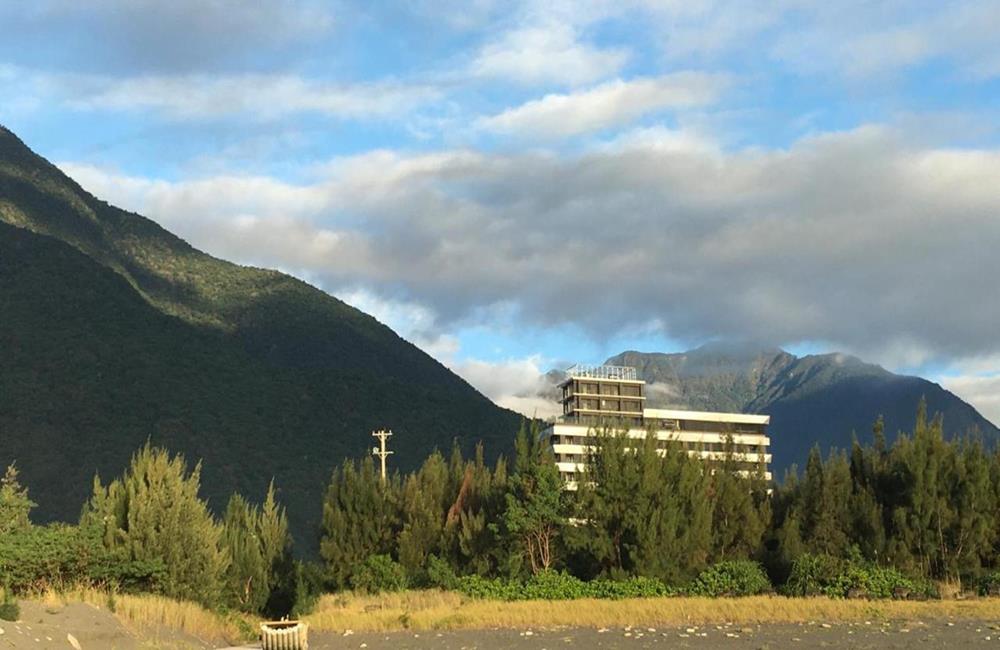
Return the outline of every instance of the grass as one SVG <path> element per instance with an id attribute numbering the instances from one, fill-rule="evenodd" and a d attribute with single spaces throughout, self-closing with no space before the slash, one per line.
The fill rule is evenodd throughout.
<path id="1" fill-rule="evenodd" d="M 77 589 L 66 592 L 46 591 L 29 599 L 39 602 L 49 611 L 56 611 L 71 602 L 81 602 L 110 612 L 130 631 L 143 638 L 154 639 L 165 633 L 179 633 L 206 642 L 231 644 L 242 643 L 256 637 L 256 620 L 244 615 L 221 615 L 194 603 L 153 595 L 114 594 L 92 589 Z"/>
<path id="2" fill-rule="evenodd" d="M 367 596 L 344 594 L 323 596 L 313 614 L 304 618 L 314 630 L 341 631 L 345 630 L 366 631 L 469 629 L 547 627 L 606 627 L 636 625 L 678 625 L 720 623 L 751 624 L 807 622 L 811 621 L 842 622 L 869 620 L 946 618 L 963 619 L 995 619 L 1000 617 L 1000 601 L 993 599 L 958 601 L 874 601 L 760 596 L 741 598 L 657 598 L 618 600 L 538 601 L 507 602 L 470 599 L 459 594 L 440 591 L 411 591 L 402 593 Z"/>

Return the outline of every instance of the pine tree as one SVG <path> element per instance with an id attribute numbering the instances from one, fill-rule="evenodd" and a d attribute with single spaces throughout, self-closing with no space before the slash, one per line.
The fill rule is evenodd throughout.
<path id="1" fill-rule="evenodd" d="M 13 462 L 7 468 L 3 477 L 0 481 L 0 535 L 11 533 L 27 529 L 31 526 L 30 511 L 37 505 L 28 497 L 28 490 L 19 483 L 17 467 Z"/>
<path id="2" fill-rule="evenodd" d="M 725 456 L 722 463 L 714 468 L 711 474 L 710 488 L 713 509 L 712 544 L 711 556 L 713 561 L 750 558 L 759 550 L 769 515 L 765 492 L 759 483 L 762 479 L 755 469 L 747 476 L 746 462 L 742 456 L 736 453 L 731 435 L 725 443 Z"/>
<path id="3" fill-rule="evenodd" d="M 448 497 L 449 477 L 449 468 L 439 453 L 433 452 L 418 472 L 407 477 L 403 487 L 401 509 L 403 525 L 398 537 L 398 554 L 400 562 L 411 577 L 421 578 L 429 554 L 440 555 L 443 547 L 443 535 L 448 503 L 454 500 Z M 453 476 L 462 465 L 460 460 L 454 464 Z"/>
<path id="4" fill-rule="evenodd" d="M 357 463 L 348 459 L 333 474 L 324 501 L 320 553 L 326 565 L 327 579 L 335 589 L 347 588 L 354 572 L 369 556 L 396 553 L 395 540 L 400 528 L 398 503 L 399 481 L 395 475 L 384 484 L 375 470 L 372 458 L 368 457 Z"/>
<path id="5" fill-rule="evenodd" d="M 105 487 L 95 478 L 94 495 L 84 510 L 81 524 L 104 530 L 103 539 L 107 548 L 121 550 L 129 560 L 144 562 L 161 561 L 166 569 L 163 587 L 167 596 L 198 601 L 212 608 L 219 603 L 223 589 L 223 577 L 228 565 L 228 558 L 221 546 L 222 530 L 198 495 L 200 484 L 200 463 L 189 474 L 183 456 L 170 456 L 166 450 L 152 447 L 148 442 L 133 458 L 125 474 Z"/>
<path id="6" fill-rule="evenodd" d="M 250 505 L 240 494 L 233 494 L 230 499 L 223 520 L 223 546 L 229 554 L 230 564 L 225 577 L 225 601 L 231 606 L 245 612 L 259 613 L 266 603 L 270 592 L 270 568 L 263 554 L 263 544 L 259 533 L 260 525 L 260 509 Z"/>
<path id="7" fill-rule="evenodd" d="M 501 519 L 506 538 L 512 542 L 512 557 L 526 559 L 533 574 L 552 568 L 555 562 L 556 543 L 567 523 L 566 514 L 566 505 L 563 495 L 563 485 L 550 448 L 545 441 L 540 440 L 537 423 L 533 423 L 529 430 L 523 423 L 515 441 L 515 470 L 509 481 L 509 490 L 506 495 L 506 508 Z"/>

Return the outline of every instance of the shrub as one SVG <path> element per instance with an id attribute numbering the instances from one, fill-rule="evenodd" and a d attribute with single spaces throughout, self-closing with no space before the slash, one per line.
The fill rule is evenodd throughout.
<path id="1" fill-rule="evenodd" d="M 404 590 L 407 586 L 405 569 L 388 555 L 372 555 L 364 563 L 355 569 L 351 578 L 352 587 L 359 591 L 371 594 L 375 594 L 383 592 L 396 592 Z"/>
<path id="2" fill-rule="evenodd" d="M 522 587 L 518 599 L 537 600 L 566 600 L 589 597 L 588 585 L 579 579 L 567 573 L 546 570 L 532 576 Z"/>
<path id="3" fill-rule="evenodd" d="M 447 561 L 432 554 L 427 558 L 426 576 L 430 586 L 446 590 L 454 590 L 457 586 L 457 577 L 451 565 Z"/>
<path id="4" fill-rule="evenodd" d="M 101 542 L 98 531 L 88 528 L 55 524 L 48 526 L 36 526 L 0 537 L 0 572 L 10 588 L 17 593 L 42 590 L 49 587 L 62 588 L 70 586 L 103 586 L 130 592 L 159 592 L 167 571 L 162 560 L 139 561 L 129 560 L 124 550 L 109 551 Z"/>
<path id="5" fill-rule="evenodd" d="M 995 571 L 982 576 L 979 582 L 979 593 L 983 596 L 996 596 L 1000 595 L 1000 571 Z"/>
<path id="6" fill-rule="evenodd" d="M 20 616 L 20 609 L 18 603 L 14 599 L 9 589 L 3 589 L 3 597 L 0 601 L 0 620 L 15 622 L 19 620 Z"/>
<path id="7" fill-rule="evenodd" d="M 704 570 L 689 587 L 688 591 L 691 595 L 712 597 L 727 596 L 744 596 L 755 595 L 772 591 L 772 586 L 761 565 L 755 562 L 746 560 L 720 562 Z"/>
<path id="8" fill-rule="evenodd" d="M 676 591 L 655 578 L 633 577 L 618 581 L 603 579 L 585 582 L 565 572 L 543 571 L 524 582 L 509 580 L 484 578 L 478 575 L 464 576 L 456 579 L 455 588 L 465 595 L 475 598 L 512 601 L 517 600 L 564 600 L 584 598 L 613 599 L 676 596 Z"/>
<path id="9" fill-rule="evenodd" d="M 458 591 L 470 597 L 491 600 L 503 600 L 507 601 L 518 600 L 521 594 L 520 583 L 513 581 L 505 580 L 498 578 L 485 578 L 479 575 L 469 575 L 457 578 L 456 587 Z"/>
<path id="10" fill-rule="evenodd" d="M 591 598 L 605 599 L 646 598 L 673 596 L 677 594 L 676 590 L 657 579 L 644 577 L 633 577 L 622 580 L 612 580 L 600 579 L 586 584 Z"/>
<path id="11" fill-rule="evenodd" d="M 868 598 L 882 599 L 894 597 L 899 589 L 906 594 L 934 596 L 934 587 L 927 581 L 910 578 L 895 568 L 881 566 L 855 560 L 844 560 L 826 555 L 804 554 L 794 561 L 789 579 L 784 590 L 787 595 L 800 596 L 823 595 L 834 598 L 844 598 L 853 590 Z"/>
<path id="12" fill-rule="evenodd" d="M 806 596 L 825 595 L 829 586 L 835 582 L 843 571 L 843 561 L 832 556 L 823 554 L 818 555 L 804 554 L 794 560 L 790 574 L 783 590 L 787 595 L 796 596 Z"/>

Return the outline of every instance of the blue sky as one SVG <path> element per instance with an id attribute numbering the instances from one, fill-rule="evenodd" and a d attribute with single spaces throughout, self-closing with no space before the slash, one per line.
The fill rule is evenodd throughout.
<path id="1" fill-rule="evenodd" d="M 503 404 L 534 412 L 540 372 L 571 361 L 596 362 L 625 349 L 676 351 L 719 339 L 747 340 L 806 353 L 837 350 L 943 382 L 996 420 L 1000 419 L 1000 305 L 993 278 L 1000 276 L 1000 59 L 998 2 L 771 2 L 639 0 L 576 2 L 410 0 L 393 3 L 299 2 L 45 0 L 0 5 L 0 121 L 95 194 L 151 217 L 211 254 L 295 274 L 372 313 Z"/>

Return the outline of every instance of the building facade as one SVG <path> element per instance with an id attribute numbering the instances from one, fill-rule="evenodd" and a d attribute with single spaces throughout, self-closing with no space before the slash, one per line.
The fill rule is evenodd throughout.
<path id="1" fill-rule="evenodd" d="M 606 427 L 627 431 L 628 438 L 644 439 L 649 431 L 654 433 L 664 449 L 668 444 L 678 444 L 689 453 L 707 460 L 725 460 L 727 453 L 726 445 L 731 443 L 734 457 L 748 475 L 763 468 L 764 480 L 771 480 L 770 440 L 767 434 L 770 416 L 760 415 L 645 408 L 645 382 L 639 378 L 635 368 L 616 366 L 574 366 L 567 371 L 567 378 L 559 385 L 563 414 L 558 420 L 547 425 L 540 434 L 551 444 L 561 476 L 569 489 L 575 489 L 582 473 L 596 432 Z"/>

